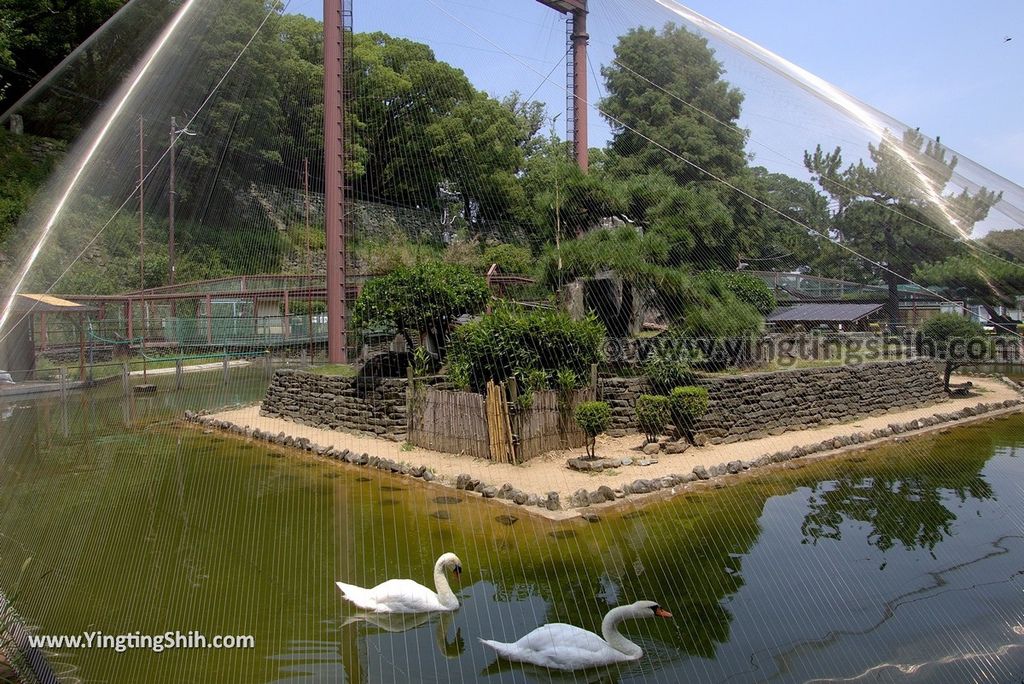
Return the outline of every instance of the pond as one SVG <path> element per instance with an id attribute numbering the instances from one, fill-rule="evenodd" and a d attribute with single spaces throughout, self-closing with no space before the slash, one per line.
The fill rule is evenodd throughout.
<path id="1" fill-rule="evenodd" d="M 176 394 L 167 383 L 153 396 L 123 398 L 117 386 L 72 396 L 64 406 L 55 397 L 0 405 L 0 588 L 11 592 L 25 560 L 31 558 L 15 603 L 38 634 L 197 632 L 255 636 L 255 648 L 170 650 L 54 649 L 49 660 L 64 680 L 89 682 L 245 682 L 654 681 L 674 682 L 939 681 L 1019 681 L 1024 669 L 1024 577 L 1023 418 L 988 423 L 837 460 L 782 470 L 717 490 L 603 514 L 599 522 L 548 522 L 499 503 L 184 427 L 175 420 L 184 410 L 252 402 L 267 382 L 258 374 L 236 373 L 227 385 L 214 373 L 190 376 L 187 388 Z M 633 665 L 564 677 L 496 662 L 477 637 L 511 641 L 545 622 L 565 621 L 596 631 L 608 607 L 641 599 L 654 599 L 674 613 L 674 619 L 630 622 L 623 629 L 647 654 Z M 430 584 L 432 562 L 444 551 L 455 551 L 462 559 L 461 610 L 445 619 L 375 625 L 357 620 L 333 584 L 338 579 L 365 586 L 396 576 Z"/>

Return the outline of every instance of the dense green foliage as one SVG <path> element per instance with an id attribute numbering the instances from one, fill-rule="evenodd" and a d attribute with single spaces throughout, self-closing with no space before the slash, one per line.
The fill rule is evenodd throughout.
<path id="1" fill-rule="evenodd" d="M 670 422 L 670 411 L 669 398 L 663 395 L 642 394 L 636 399 L 635 410 L 638 426 L 645 435 L 647 442 L 655 442 Z"/>
<path id="2" fill-rule="evenodd" d="M 950 257 L 943 261 L 917 266 L 914 271 L 914 279 L 921 284 L 941 287 L 962 297 L 966 295 L 991 304 L 998 303 L 1013 304 L 1016 297 L 1024 293 L 1024 263 L 1011 261 L 998 257 L 976 254 L 965 254 Z"/>
<path id="3" fill-rule="evenodd" d="M 600 107 L 612 126 L 614 138 L 612 144 L 616 165 L 634 174 L 645 174 L 651 169 L 660 169 L 678 183 L 707 179 L 706 172 L 722 177 L 733 177 L 745 166 L 745 132 L 735 125 L 739 118 L 743 95 L 722 80 L 723 68 L 708 47 L 706 39 L 673 24 L 667 24 L 661 32 L 645 28 L 632 29 L 620 38 L 615 48 L 615 62 L 602 69 L 608 93 Z M 732 125 L 709 125 L 709 118 Z"/>
<path id="4" fill-rule="evenodd" d="M 684 436 L 692 443 L 693 439 L 693 429 L 696 422 L 707 412 L 709 404 L 709 394 L 706 388 L 693 386 L 680 386 L 672 389 L 668 396 L 671 418 L 679 433 Z"/>
<path id="5" fill-rule="evenodd" d="M 592 458 L 596 455 L 594 449 L 597 436 L 604 432 L 610 424 L 611 412 L 609 404 L 602 401 L 587 401 L 578 405 L 573 416 L 581 429 L 588 437 L 587 455 Z"/>
<path id="6" fill-rule="evenodd" d="M 28 209 L 37 189 L 41 186 L 53 169 L 63 147 L 49 141 L 27 136 L 13 136 L 0 128 L 0 252 L 3 251 L 4 240 L 11 234 L 20 218 Z"/>
<path id="7" fill-rule="evenodd" d="M 712 286 L 729 291 L 743 303 L 753 306 L 761 315 L 766 316 L 772 312 L 777 306 L 777 301 L 770 287 L 761 279 L 746 273 L 737 272 L 708 271 L 701 274 L 699 280 Z"/>
<path id="8" fill-rule="evenodd" d="M 662 395 L 666 394 L 674 387 L 687 384 L 693 380 L 694 372 L 689 355 L 681 351 L 665 350 L 653 354 L 644 361 L 643 368 L 643 374 L 647 377 L 652 389 Z"/>
<path id="9" fill-rule="evenodd" d="M 478 390 L 484 387 L 489 379 L 498 383 L 514 376 L 522 387 L 529 387 L 528 377 L 531 372 L 540 371 L 546 375 L 549 387 L 553 373 L 568 370 L 582 377 L 588 376 L 591 365 L 600 361 L 605 329 L 592 317 L 576 320 L 564 312 L 547 310 L 523 310 L 510 306 L 501 306 L 495 311 L 456 329 L 453 335 L 448 360 L 448 370 L 454 381 L 463 386 Z"/>
<path id="10" fill-rule="evenodd" d="M 955 369 L 967 363 L 984 360 L 987 351 L 990 347 L 989 339 L 980 323 L 970 318 L 952 313 L 943 313 L 930 318 L 922 325 L 918 342 L 919 352 L 944 361 L 945 365 L 944 378 L 945 390 L 949 390 L 950 376 Z"/>
<path id="11" fill-rule="evenodd" d="M 393 329 L 406 337 L 412 347 L 411 332 L 425 332 L 431 334 L 442 355 L 446 347 L 451 324 L 457 316 L 481 312 L 490 297 L 486 281 L 461 266 L 427 261 L 412 267 L 401 267 L 384 276 L 370 280 L 362 290 L 352 312 L 356 327 Z"/>

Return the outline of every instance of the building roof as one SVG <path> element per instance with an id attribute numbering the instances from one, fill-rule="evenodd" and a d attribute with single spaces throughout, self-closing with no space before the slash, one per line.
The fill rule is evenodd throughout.
<path id="1" fill-rule="evenodd" d="M 779 307 L 768 316 L 766 320 L 770 323 L 789 322 L 855 322 L 873 314 L 882 309 L 884 305 L 877 303 L 866 303 L 862 304 L 848 303 L 805 303 L 789 306 Z"/>
<path id="2" fill-rule="evenodd" d="M 22 312 L 73 313 L 80 313 L 91 310 L 90 307 L 50 295 L 40 294 L 19 293 L 16 298 L 14 310 Z"/>

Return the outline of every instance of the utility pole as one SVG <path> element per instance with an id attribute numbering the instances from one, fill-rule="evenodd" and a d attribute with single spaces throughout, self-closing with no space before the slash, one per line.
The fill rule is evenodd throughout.
<path id="1" fill-rule="evenodd" d="M 169 160 L 170 164 L 169 185 L 169 201 L 168 210 L 169 232 L 168 254 L 169 266 L 169 285 L 175 285 L 175 168 L 176 164 L 175 157 L 175 139 L 177 132 L 175 117 L 171 117 Z M 172 299 L 172 310 L 174 304 Z"/>
<path id="2" fill-rule="evenodd" d="M 144 154 L 144 119 L 140 114 L 139 123 L 139 227 L 140 277 L 140 285 L 143 320 L 143 329 L 140 338 L 140 352 L 143 358 L 143 383 L 147 382 L 147 366 L 145 356 L 145 338 L 148 331 L 148 314 L 144 292 L 146 288 L 145 282 L 144 263 L 144 181 L 145 177 Z"/>
<path id="3" fill-rule="evenodd" d="M 139 122 L 139 180 L 138 184 L 139 192 L 139 243 L 140 263 L 139 267 L 140 281 L 140 290 L 145 290 L 144 259 L 144 179 L 145 175 L 144 166 L 144 120 L 140 115 Z"/>

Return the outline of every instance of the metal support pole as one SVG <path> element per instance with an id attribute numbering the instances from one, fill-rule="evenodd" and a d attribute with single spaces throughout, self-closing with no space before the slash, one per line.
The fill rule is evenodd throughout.
<path id="1" fill-rule="evenodd" d="M 588 130 L 588 64 L 587 49 L 589 38 L 587 31 L 587 10 L 575 10 L 573 14 L 573 64 L 574 76 L 573 80 L 574 148 L 576 161 L 582 171 L 587 172 L 589 165 Z"/>
<path id="2" fill-rule="evenodd" d="M 175 146 L 176 124 L 175 117 L 171 117 L 170 134 L 169 162 L 170 166 L 169 177 L 168 215 L 169 231 L 168 253 L 169 269 L 169 285 L 175 285 L 175 168 L 176 164 L 175 157 Z M 171 300 L 173 309 L 175 300 Z"/>
<path id="3" fill-rule="evenodd" d="M 325 119 L 324 123 L 325 175 L 325 221 L 327 252 L 326 288 L 328 315 L 328 355 L 330 363 L 347 363 L 346 268 L 346 233 L 345 228 L 346 210 L 344 157 L 345 131 L 344 65 L 346 41 L 343 9 L 349 0 L 324 0 Z"/>

